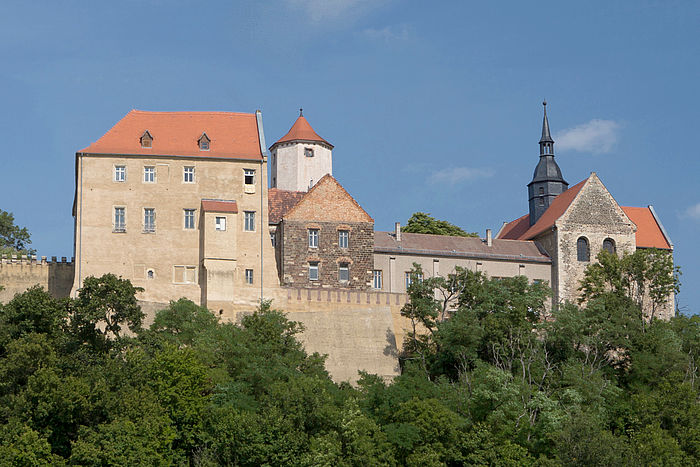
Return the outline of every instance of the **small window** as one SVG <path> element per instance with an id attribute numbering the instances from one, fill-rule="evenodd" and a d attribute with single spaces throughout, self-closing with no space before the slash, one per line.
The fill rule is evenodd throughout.
<path id="1" fill-rule="evenodd" d="M 125 207 L 114 207 L 114 221 L 113 232 L 126 232 L 125 215 Z"/>
<path id="2" fill-rule="evenodd" d="M 382 280 L 382 271 L 380 270 L 374 270 L 373 273 L 373 288 L 378 290 L 382 289 L 383 285 Z"/>
<path id="3" fill-rule="evenodd" d="M 195 229 L 195 209 L 184 209 L 184 228 L 187 229 Z"/>
<path id="4" fill-rule="evenodd" d="M 151 280 L 155 278 L 154 277 L 155 275 L 154 270 L 150 269 L 147 272 L 147 279 Z"/>
<path id="5" fill-rule="evenodd" d="M 154 183 L 155 181 L 155 167 L 151 166 L 148 166 L 144 167 L 144 182 L 149 183 Z"/>
<path id="6" fill-rule="evenodd" d="M 590 260 L 590 255 L 589 244 L 588 240 L 584 237 L 580 237 L 577 241 L 577 257 L 578 261 L 582 262 L 586 262 Z"/>
<path id="7" fill-rule="evenodd" d="M 198 141 L 199 149 L 202 150 L 208 151 L 210 148 L 210 140 L 206 134 L 205 132 L 200 138 Z"/>
<path id="8" fill-rule="evenodd" d="M 215 229 L 218 231 L 225 231 L 226 229 L 226 217 L 224 216 L 217 216 L 216 219 L 215 225 Z"/>
<path id="9" fill-rule="evenodd" d="M 544 206 L 545 204 L 545 199 L 544 197 L 540 197 L 539 200 L 539 204 L 540 206 Z"/>
<path id="10" fill-rule="evenodd" d="M 183 284 L 196 283 L 196 266 L 173 266 L 173 282 Z"/>
<path id="11" fill-rule="evenodd" d="M 615 244 L 614 240 L 610 238 L 606 238 L 603 242 L 603 249 L 611 254 L 615 254 L 616 250 Z"/>
<path id="12" fill-rule="evenodd" d="M 244 184 L 249 185 L 254 185 L 255 183 L 255 170 L 249 169 L 244 169 Z"/>
<path id="13" fill-rule="evenodd" d="M 317 281 L 319 278 L 319 263 L 317 262 L 310 262 L 309 265 L 309 280 L 313 281 Z"/>
<path id="14" fill-rule="evenodd" d="M 319 235 L 319 230 L 317 229 L 308 229 L 308 244 L 310 248 L 316 248 L 318 247 Z"/>
<path id="15" fill-rule="evenodd" d="M 272 247 L 275 247 L 276 245 L 276 237 L 274 233 L 270 233 L 270 239 Z"/>
<path id="16" fill-rule="evenodd" d="M 127 181 L 126 180 L 126 167 L 124 166 L 115 166 L 114 171 L 114 181 L 121 182 Z"/>
<path id="17" fill-rule="evenodd" d="M 253 211 L 245 211 L 244 216 L 244 230 L 247 231 L 255 231 L 255 212 Z"/>
<path id="18" fill-rule="evenodd" d="M 194 183 L 195 177 L 195 168 L 190 166 L 188 167 L 184 167 L 183 172 L 183 182 L 186 183 Z"/>
<path id="19" fill-rule="evenodd" d="M 314 150 L 311 148 L 305 148 L 304 151 L 304 155 L 307 157 L 314 157 Z"/>
<path id="20" fill-rule="evenodd" d="M 347 263 L 340 263 L 339 266 L 339 281 L 342 282 L 348 282 L 349 280 L 349 264 Z"/>
<path id="21" fill-rule="evenodd" d="M 276 177 L 273 176 L 272 179 L 272 187 L 275 188 L 276 186 Z"/>
<path id="22" fill-rule="evenodd" d="M 253 269 L 246 269 L 245 272 L 245 278 L 246 284 L 253 284 Z"/>
<path id="23" fill-rule="evenodd" d="M 149 132 L 147 130 L 141 137 L 140 139 L 141 147 L 144 148 L 151 148 L 153 139 Z"/>
<path id="24" fill-rule="evenodd" d="M 144 208 L 144 224 L 143 231 L 147 233 L 155 232 L 155 208 Z"/>
<path id="25" fill-rule="evenodd" d="M 342 230 L 338 231 L 338 242 L 339 248 L 342 248 L 346 249 L 348 248 L 349 238 L 349 231 L 345 230 Z"/>

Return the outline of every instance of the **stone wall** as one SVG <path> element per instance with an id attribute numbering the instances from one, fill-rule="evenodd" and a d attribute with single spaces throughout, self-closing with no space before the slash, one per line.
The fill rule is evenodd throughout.
<path id="1" fill-rule="evenodd" d="M 69 261 L 64 256 L 59 262 L 55 256 L 48 260 L 45 256 L 40 258 L 23 256 L 19 257 L 14 256 L 10 257 L 3 255 L 0 259 L 0 285 L 4 288 L 0 293 L 0 303 L 8 303 L 17 293 L 22 293 L 34 285 L 40 285 L 54 297 L 61 298 L 69 296 L 74 274 L 74 265 L 73 258 Z"/>

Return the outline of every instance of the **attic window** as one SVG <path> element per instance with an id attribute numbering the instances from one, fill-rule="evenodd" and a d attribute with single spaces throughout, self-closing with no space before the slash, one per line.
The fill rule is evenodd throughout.
<path id="1" fill-rule="evenodd" d="M 151 135 L 148 131 L 145 131 L 141 137 L 140 139 L 141 147 L 144 148 L 151 148 L 153 139 Z"/>
<path id="2" fill-rule="evenodd" d="M 201 137 L 200 137 L 198 141 L 199 149 L 201 150 L 208 151 L 210 148 L 210 141 L 211 141 L 206 134 L 207 133 L 203 133 Z"/>
<path id="3" fill-rule="evenodd" d="M 311 148 L 305 148 L 304 151 L 305 156 L 308 157 L 314 157 L 314 150 Z"/>

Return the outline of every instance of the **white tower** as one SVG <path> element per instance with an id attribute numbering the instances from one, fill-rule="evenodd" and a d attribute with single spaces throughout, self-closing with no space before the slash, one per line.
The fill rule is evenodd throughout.
<path id="1" fill-rule="evenodd" d="M 282 190 L 301 191 L 307 191 L 326 174 L 332 174 L 332 153 L 333 145 L 322 138 L 315 132 L 303 115 L 304 110 L 300 109 L 300 114 L 288 133 L 270 147 L 271 155 L 270 161 L 271 187 Z"/>

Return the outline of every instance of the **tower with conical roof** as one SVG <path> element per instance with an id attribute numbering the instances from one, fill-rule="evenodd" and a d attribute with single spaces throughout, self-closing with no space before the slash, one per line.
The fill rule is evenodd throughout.
<path id="1" fill-rule="evenodd" d="M 530 225 L 534 225 L 551 204 L 555 197 L 568 189 L 568 183 L 564 180 L 559 167 L 554 159 L 554 153 L 553 148 L 554 142 L 550 134 L 549 126 L 546 109 L 547 101 L 543 101 L 544 113 L 542 131 L 542 136 L 539 142 L 540 150 L 540 159 L 535 169 L 532 181 L 528 185 L 529 209 L 529 221 Z"/>
<path id="2" fill-rule="evenodd" d="M 307 191 L 326 174 L 332 175 L 332 153 L 333 145 L 318 135 L 303 115 L 303 109 L 300 109 L 299 116 L 287 134 L 274 143 L 270 148 L 271 154 L 270 162 L 271 182 L 271 187 L 283 190 L 300 191 Z"/>

